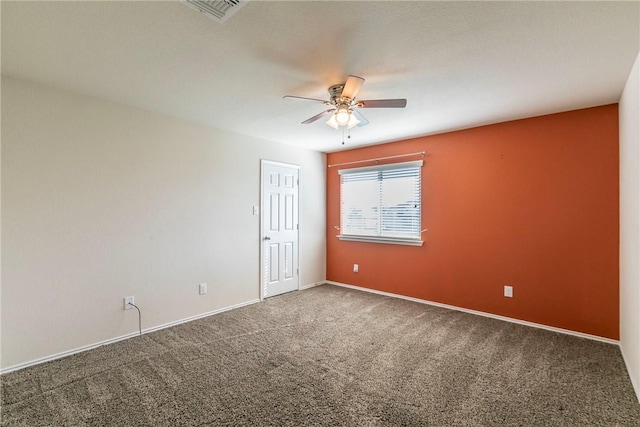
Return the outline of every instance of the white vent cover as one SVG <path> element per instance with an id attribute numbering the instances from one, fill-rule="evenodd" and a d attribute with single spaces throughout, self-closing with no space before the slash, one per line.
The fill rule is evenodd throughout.
<path id="1" fill-rule="evenodd" d="M 180 0 L 183 4 L 204 14 L 210 18 L 222 23 L 223 23 L 249 1 L 247 0 Z"/>

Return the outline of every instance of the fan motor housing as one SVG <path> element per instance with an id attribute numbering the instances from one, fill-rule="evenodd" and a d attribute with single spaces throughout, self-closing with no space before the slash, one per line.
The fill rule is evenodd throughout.
<path id="1" fill-rule="evenodd" d="M 334 104 L 340 101 L 342 92 L 345 85 L 343 84 L 337 84 L 330 87 L 329 87 L 328 91 L 332 101 Z"/>

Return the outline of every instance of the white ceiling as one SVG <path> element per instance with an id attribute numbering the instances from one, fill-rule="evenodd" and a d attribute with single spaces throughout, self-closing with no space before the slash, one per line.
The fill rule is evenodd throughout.
<path id="1" fill-rule="evenodd" d="M 327 152 L 509 120 L 617 102 L 640 47 L 640 2 L 549 2 L 256 1 L 251 1 L 222 25 L 177 2 L 1 2 L 2 75 L 29 80 L 151 110 L 243 134 Z M 323 104 L 281 99 L 284 94 L 326 99 L 328 86 L 343 82 L 349 73 L 366 78 L 358 99 L 408 98 L 407 109 L 362 109 L 371 124 L 354 130 L 343 148 L 342 133 L 325 125 L 322 120 L 306 126 L 299 123 L 326 108 Z"/>

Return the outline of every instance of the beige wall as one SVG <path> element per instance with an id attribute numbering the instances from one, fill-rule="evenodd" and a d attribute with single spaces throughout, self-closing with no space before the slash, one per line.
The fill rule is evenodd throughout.
<path id="1" fill-rule="evenodd" d="M 620 303 L 620 344 L 636 394 L 640 399 L 640 172 L 640 79 L 639 56 L 635 62 L 619 104 L 620 142 Z"/>
<path id="2" fill-rule="evenodd" d="M 12 79 L 2 79 L 2 315 L 1 367 L 5 369 L 126 335 L 138 330 L 136 310 L 123 311 L 123 297 L 133 295 L 142 312 L 144 329 L 259 299 L 259 216 L 253 216 L 252 207 L 260 204 L 260 159 L 297 164 L 301 167 L 300 208 L 300 284 L 304 286 L 325 280 L 325 156 L 320 153 L 230 133 L 146 111 Z M 208 295 L 198 296 L 198 283 L 208 282 Z"/>

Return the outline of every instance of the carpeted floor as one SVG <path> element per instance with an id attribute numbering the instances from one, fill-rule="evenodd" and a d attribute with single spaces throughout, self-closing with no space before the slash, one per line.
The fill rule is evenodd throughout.
<path id="1" fill-rule="evenodd" d="M 263 302 L 4 375 L 2 379 L 2 426 L 240 426 L 244 425 L 321 426 L 640 426 L 640 406 L 633 392 L 619 349 L 615 346 L 444 309 L 327 285 L 272 298 Z"/>

